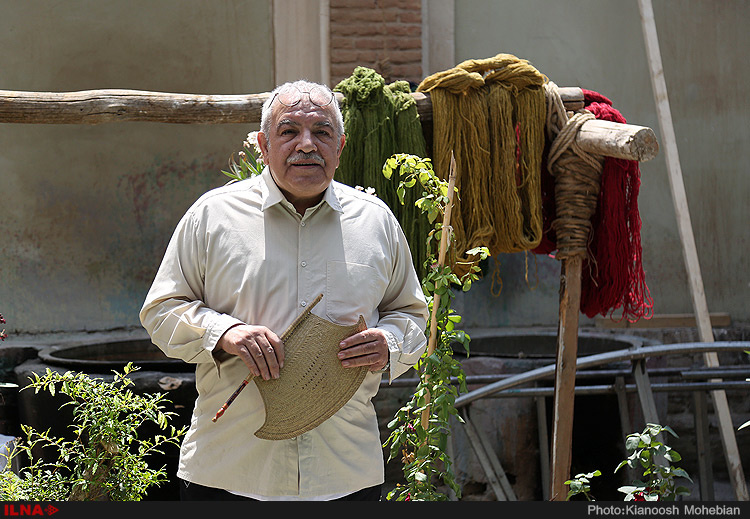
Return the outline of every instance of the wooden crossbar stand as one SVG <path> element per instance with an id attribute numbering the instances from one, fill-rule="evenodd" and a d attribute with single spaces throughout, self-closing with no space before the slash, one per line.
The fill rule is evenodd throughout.
<path id="1" fill-rule="evenodd" d="M 211 95 L 172 93 L 115 89 L 67 92 L 33 92 L 0 90 L 0 123 L 35 124 L 96 124 L 118 122 L 151 122 L 177 124 L 248 124 L 260 122 L 262 106 L 270 93 L 234 95 Z M 657 156 L 658 146 L 655 134 L 650 128 L 593 119 L 582 126 L 577 142 L 586 152 L 631 160 L 645 161 Z M 575 87 L 559 88 L 565 108 L 572 111 L 582 108 L 584 103 L 582 89 Z M 429 94 L 417 92 L 413 94 L 421 121 L 428 122 L 432 120 L 432 104 Z"/>

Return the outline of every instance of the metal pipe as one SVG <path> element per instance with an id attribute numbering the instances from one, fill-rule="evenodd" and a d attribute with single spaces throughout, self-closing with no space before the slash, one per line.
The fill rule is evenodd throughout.
<path id="1" fill-rule="evenodd" d="M 744 341 L 727 341 L 723 342 L 706 342 L 648 346 L 620 350 L 582 357 L 577 360 L 576 365 L 577 369 L 584 369 L 619 361 L 643 359 L 647 358 L 680 354 L 691 354 L 709 352 L 722 352 L 745 351 L 750 348 L 750 342 Z M 551 364 L 500 380 L 464 394 L 458 397 L 455 402 L 455 407 L 459 408 L 469 404 L 474 401 L 522 384 L 553 377 L 556 365 Z"/>

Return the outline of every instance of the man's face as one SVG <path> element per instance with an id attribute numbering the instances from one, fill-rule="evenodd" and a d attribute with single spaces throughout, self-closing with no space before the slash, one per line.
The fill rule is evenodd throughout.
<path id="1" fill-rule="evenodd" d="M 338 164 L 345 140 L 345 135 L 337 136 L 334 124 L 333 106 L 320 107 L 310 102 L 304 94 L 297 105 L 289 107 L 275 101 L 272 107 L 270 135 L 259 132 L 258 142 L 262 152 L 264 164 L 268 165 L 275 182 L 288 199 L 300 213 L 319 202 L 323 193 L 332 180 Z"/>

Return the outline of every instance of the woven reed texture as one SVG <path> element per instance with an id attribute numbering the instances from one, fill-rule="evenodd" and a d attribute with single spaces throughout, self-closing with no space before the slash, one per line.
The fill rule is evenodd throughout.
<path id="1" fill-rule="evenodd" d="M 366 328 L 363 316 L 355 325 L 344 326 L 336 324 L 313 314 L 307 314 L 285 341 L 285 361 L 279 378 L 270 380 L 254 379 L 263 400 L 266 414 L 265 423 L 254 433 L 258 438 L 272 440 L 290 439 L 313 429 L 335 414 L 354 394 L 361 384 L 367 372 L 367 367 L 343 368 L 337 356 L 340 341 Z"/>

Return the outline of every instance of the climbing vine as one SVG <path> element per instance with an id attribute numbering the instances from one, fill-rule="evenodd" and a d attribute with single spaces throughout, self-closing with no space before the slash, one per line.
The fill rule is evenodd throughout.
<path id="1" fill-rule="evenodd" d="M 439 217 L 445 214 L 450 203 L 449 182 L 441 179 L 434 173 L 430 159 L 407 154 L 396 154 L 386 160 L 382 171 L 386 178 L 391 178 L 396 171 L 400 179 L 397 191 L 399 199 L 403 205 L 406 190 L 419 185 L 424 192 L 415 204 L 426 216 L 432 225 L 427 237 L 427 255 L 424 266 L 426 273 L 422 281 L 422 288 L 437 326 L 428 326 L 427 336 L 434 349 L 426 351 L 415 367 L 419 375 L 419 381 L 411 400 L 398 410 L 394 418 L 388 425 L 391 432 L 383 446 L 390 447 L 389 460 L 401 458 L 405 483 L 397 485 L 388 495 L 388 500 L 405 501 L 434 501 L 447 500 L 448 496 L 439 489 L 447 485 L 460 498 L 460 488 L 455 480 L 450 457 L 447 452 L 451 417 L 463 422 L 455 407 L 455 401 L 460 392 L 466 392 L 466 378 L 460 363 L 453 355 L 453 346 L 461 344 L 468 355 L 470 336 L 455 326 L 463 319 L 451 307 L 456 287 L 466 292 L 481 273 L 478 263 L 489 256 L 489 250 L 484 246 L 467 251 L 466 257 L 475 258 L 464 270 L 465 274 L 458 276 L 451 266 L 443 265 L 438 261 L 442 232 L 453 233 L 449 224 L 445 229 Z"/>

